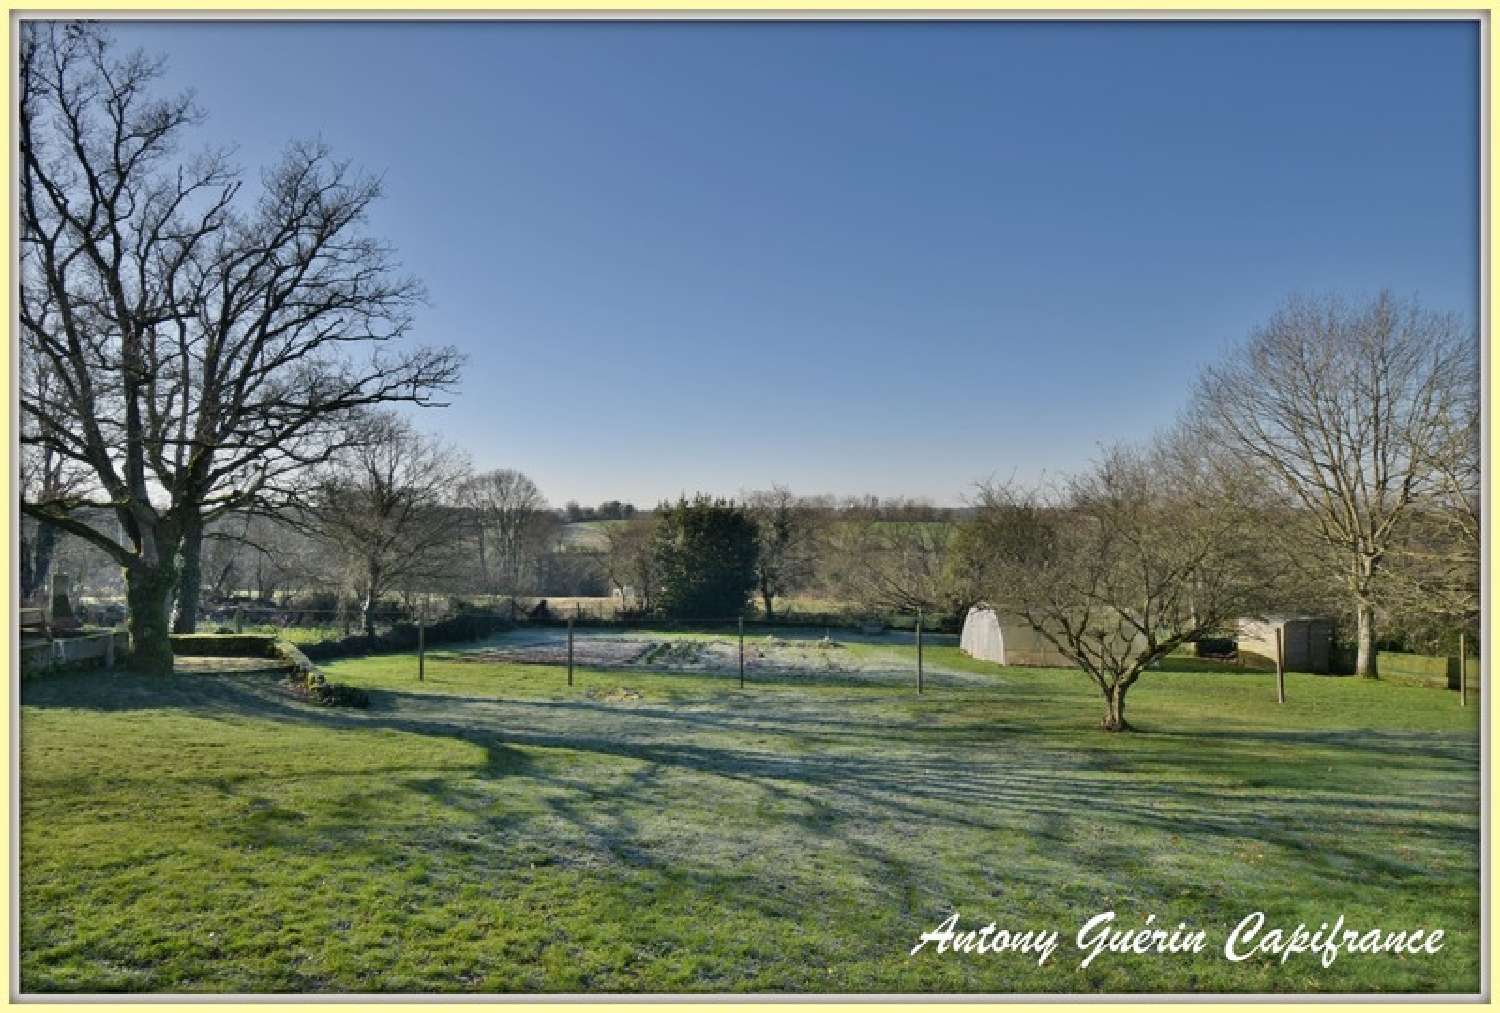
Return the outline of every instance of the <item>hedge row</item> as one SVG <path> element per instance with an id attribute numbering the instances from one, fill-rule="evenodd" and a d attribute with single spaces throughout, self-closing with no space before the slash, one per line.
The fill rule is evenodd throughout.
<path id="1" fill-rule="evenodd" d="M 374 653 L 411 651 L 417 649 L 418 632 L 416 624 L 403 623 L 395 625 L 389 632 L 369 638 L 363 634 L 301 646 L 301 650 L 309 659 L 324 660 Z M 485 613 L 461 613 L 425 627 L 424 637 L 427 646 L 481 639 L 513 628 L 508 619 Z"/>
<path id="2" fill-rule="evenodd" d="M 198 634 L 173 634 L 170 639 L 173 655 L 187 657 L 238 657 L 277 658 L 276 636 L 261 634 L 227 634 L 202 633 Z"/>

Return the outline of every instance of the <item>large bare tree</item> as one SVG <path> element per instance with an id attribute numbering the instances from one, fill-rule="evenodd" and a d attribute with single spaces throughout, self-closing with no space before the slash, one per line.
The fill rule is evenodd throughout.
<path id="1" fill-rule="evenodd" d="M 159 98 L 151 94 L 162 64 L 139 53 L 117 57 L 105 30 L 90 24 L 29 22 L 22 26 L 20 76 L 21 340 L 57 393 L 23 382 L 20 407 L 34 425 L 23 438 L 86 472 L 88 488 L 22 502 L 27 512 L 99 547 L 125 571 L 135 665 L 144 671 L 170 672 L 169 615 L 180 586 L 186 591 L 180 610 L 190 628 L 196 611 L 199 548 L 205 522 L 264 496 L 297 470 L 323 460 L 345 442 L 345 423 L 351 412 L 389 401 L 423 402 L 456 381 L 459 359 L 450 349 L 385 352 L 382 346 L 406 333 L 421 286 L 397 274 L 390 250 L 363 233 L 367 213 L 380 188 L 315 145 L 295 145 L 262 180 L 261 196 L 246 207 L 242 179 L 221 153 L 182 156 L 179 150 L 200 115 L 187 95 Z M 82 507 L 102 507 L 113 523 L 100 523 Z"/>
<path id="2" fill-rule="evenodd" d="M 1475 335 L 1454 315 L 1428 311 L 1415 302 L 1382 293 L 1366 302 L 1352 303 L 1333 297 L 1293 297 L 1223 363 L 1205 369 L 1196 390 L 1193 412 L 1201 432 L 1263 479 L 1267 492 L 1292 508 L 1286 515 L 1297 527 L 1288 537 L 1315 548 L 1310 563 L 1334 574 L 1356 618 L 1358 675 L 1376 677 L 1376 620 L 1382 573 L 1414 507 L 1442 483 L 1442 463 L 1452 447 L 1449 421 L 1465 392 L 1476 387 Z"/>
<path id="3" fill-rule="evenodd" d="M 328 544 L 343 562 L 348 579 L 360 600 L 365 635 L 373 637 L 376 610 L 382 598 L 391 593 L 444 584 L 456 568 L 462 548 L 464 523 L 458 505 L 459 493 L 469 477 L 463 456 L 436 440 L 418 432 L 395 414 L 383 412 L 367 418 L 364 438 L 323 467 L 297 516 L 305 529 Z"/>
<path id="4" fill-rule="evenodd" d="M 459 500 L 469 511 L 473 524 L 481 581 L 486 592 L 515 595 L 522 592 L 527 578 L 534 576 L 537 563 L 544 549 L 542 515 L 547 512 L 547 502 L 531 478 L 520 472 L 510 469 L 496 469 L 473 476 L 459 492 Z"/>
<path id="5" fill-rule="evenodd" d="M 1429 458 L 1433 477 L 1427 495 L 1416 504 L 1396 540 L 1382 574 L 1379 591 L 1392 613 L 1406 620 L 1425 621 L 1450 634 L 1459 630 L 1478 632 L 1481 603 L 1481 413 L 1480 394 L 1477 383 L 1460 391 L 1442 423 L 1442 439 L 1435 441 Z"/>
<path id="6" fill-rule="evenodd" d="M 1166 437 L 1146 448 L 1112 448 L 1093 466 L 1051 491 L 1003 485 L 983 486 L 973 519 L 967 523 L 956 550 L 972 557 L 966 573 L 989 605 L 1022 621 L 1074 663 L 1096 684 L 1106 702 L 1101 727 L 1107 731 L 1130 730 L 1125 714 L 1126 695 L 1148 667 L 1184 643 L 1221 628 L 1253 606 L 1268 580 L 1247 536 L 1253 517 L 1238 479 L 1197 454 L 1189 441 Z"/>

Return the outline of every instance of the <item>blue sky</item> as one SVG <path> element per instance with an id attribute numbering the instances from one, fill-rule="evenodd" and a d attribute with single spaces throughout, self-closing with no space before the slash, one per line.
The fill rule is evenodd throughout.
<path id="1" fill-rule="evenodd" d="M 471 365 L 451 408 L 419 413 L 422 424 L 467 450 L 477 466 L 524 469 L 554 503 L 622 498 L 645 504 L 694 489 L 726 493 L 784 483 L 801 492 L 904 494 L 957 504 L 980 478 L 1064 471 L 1087 460 L 1102 442 L 1146 436 L 1178 412 L 1197 371 L 1297 290 L 1365 294 L 1386 286 L 1477 320 L 1478 36 L 1473 23 L 564 23 L 143 22 L 116 26 L 123 42 L 166 54 L 172 87 L 192 86 L 209 115 L 202 139 L 234 142 L 251 176 L 293 137 L 323 137 L 339 154 L 383 175 L 387 194 L 373 224 L 431 290 L 415 338 L 465 349 Z"/>

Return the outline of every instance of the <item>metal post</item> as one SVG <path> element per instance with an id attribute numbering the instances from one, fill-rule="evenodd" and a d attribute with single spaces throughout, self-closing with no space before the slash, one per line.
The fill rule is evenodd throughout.
<path id="1" fill-rule="evenodd" d="M 568 686 L 573 686 L 574 682 L 574 618 L 570 617 L 567 624 L 568 634 L 568 671 L 567 678 Z"/>
<path id="2" fill-rule="evenodd" d="M 235 632 L 238 634 L 243 632 L 243 609 L 238 607 L 235 609 Z"/>
<path id="3" fill-rule="evenodd" d="M 739 685 L 742 690 L 745 684 L 744 641 L 744 620 L 741 616 L 738 621 L 739 661 Z"/>
<path id="4" fill-rule="evenodd" d="M 917 689 L 920 696 L 924 691 L 923 654 L 923 612 L 919 609 L 917 614 L 916 635 L 917 677 Z"/>
<path id="5" fill-rule="evenodd" d="M 1284 648 L 1283 643 L 1284 627 L 1278 626 L 1275 631 L 1276 652 L 1277 699 L 1279 704 L 1284 704 L 1285 700 L 1284 669 Z"/>
<path id="6" fill-rule="evenodd" d="M 1466 707 L 1467 688 L 1466 643 L 1466 634 L 1460 631 L 1459 638 L 1459 673 L 1460 707 Z"/>
<path id="7" fill-rule="evenodd" d="M 425 681 L 425 609 L 419 609 L 418 614 L 418 622 L 417 626 L 418 638 L 418 654 L 419 666 L 418 673 L 419 681 Z"/>
<path id="8" fill-rule="evenodd" d="M 115 664 L 115 634 L 112 629 L 107 635 L 105 646 L 105 669 L 112 670 Z"/>

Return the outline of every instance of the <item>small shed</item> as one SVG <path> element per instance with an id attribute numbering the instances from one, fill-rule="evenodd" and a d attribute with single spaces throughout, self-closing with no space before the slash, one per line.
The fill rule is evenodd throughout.
<path id="1" fill-rule="evenodd" d="M 1276 630 L 1282 630 L 1285 667 L 1290 670 L 1326 674 L 1331 670 L 1332 645 L 1334 625 L 1331 619 L 1305 616 L 1293 617 L 1278 616 L 1259 618 L 1243 618 L 1239 621 L 1237 649 L 1242 661 L 1274 665 L 1276 657 Z"/>
<path id="2" fill-rule="evenodd" d="M 1048 641 L 1020 619 L 997 611 L 981 604 L 970 609 L 966 616 L 961 635 L 960 646 L 963 652 L 975 658 L 1006 665 L 1072 668 L 1074 663 L 1064 656 Z"/>

